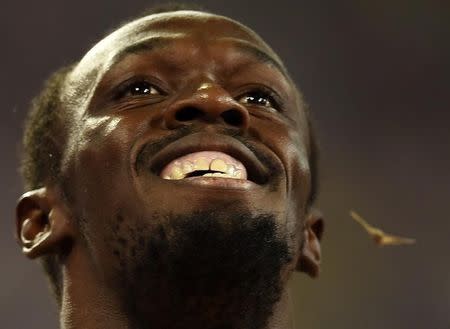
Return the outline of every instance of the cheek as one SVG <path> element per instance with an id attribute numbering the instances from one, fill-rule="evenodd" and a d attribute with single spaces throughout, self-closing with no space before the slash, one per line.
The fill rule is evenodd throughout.
<path id="1" fill-rule="evenodd" d="M 113 259 L 112 260 L 113 265 L 118 270 L 125 268 L 127 266 L 126 262 L 132 257 L 136 257 L 137 251 L 139 247 L 140 240 L 143 237 L 138 237 L 139 230 L 135 227 L 132 227 L 128 221 L 120 214 L 118 214 L 112 218 L 112 222 L 110 227 L 109 234 L 105 239 L 106 251 L 109 252 Z"/>
<path id="2" fill-rule="evenodd" d="M 142 229 L 137 227 L 126 217 L 119 213 L 113 214 L 105 214 L 105 217 L 97 218 L 86 223 L 85 236 L 90 251 L 91 257 L 95 265 L 96 270 L 105 281 L 115 286 L 123 277 L 124 271 L 129 265 L 130 260 L 135 257 L 138 252 L 140 240 L 139 233 Z"/>
<path id="3" fill-rule="evenodd" d="M 77 135 L 71 139 L 71 147 L 68 153 L 66 177 L 65 181 L 69 184 L 68 189 L 70 193 L 74 193 L 75 203 L 79 206 L 86 206 L 91 203 L 100 204 L 107 202 L 113 202 L 118 199 L 117 192 L 124 191 L 124 187 L 129 186 L 130 150 L 135 138 L 132 133 L 133 129 L 120 117 L 103 117 L 87 119 Z"/>
<path id="4" fill-rule="evenodd" d="M 259 138 L 274 151 L 280 159 L 283 164 L 285 180 L 285 185 L 286 195 L 282 200 L 282 204 L 279 209 L 285 209 L 286 229 L 288 233 L 299 232 L 299 228 L 305 215 L 306 205 L 310 191 L 310 172 L 305 129 L 292 124 L 285 121 L 280 121 L 274 120 L 266 128 L 266 134 Z M 291 242 L 296 244 L 296 240 Z"/>
<path id="5" fill-rule="evenodd" d="M 99 271 L 104 271 L 103 276 L 119 287 L 125 281 L 134 279 L 128 276 L 139 274 L 140 267 L 150 262 L 152 264 L 159 264 L 163 258 L 168 249 L 168 243 L 166 230 L 164 225 L 155 218 L 149 218 L 149 217 L 138 219 L 124 215 L 118 214 L 111 221 L 110 226 L 106 231 L 103 247 L 98 249 L 103 253 L 96 256 L 99 261 L 98 267 Z"/>
<path id="6" fill-rule="evenodd" d="M 111 230 L 111 226 L 123 208 L 136 208 L 133 203 L 135 199 L 133 186 L 130 175 L 130 150 L 135 139 L 135 130 L 122 118 L 107 117 L 98 119 L 88 119 L 80 130 L 77 136 L 73 136 L 68 150 L 62 177 L 65 193 L 69 201 L 71 209 L 75 219 L 86 232 L 100 232 L 97 234 L 105 234 Z M 102 249 L 102 237 L 87 236 L 91 244 Z M 121 235 L 126 235 L 121 230 Z M 124 240 L 118 238 L 119 242 Z"/>
<path id="7" fill-rule="evenodd" d="M 289 161 L 289 182 L 290 188 L 288 200 L 292 206 L 291 208 L 294 213 L 300 215 L 305 212 L 311 188 L 311 177 L 308 156 L 306 149 L 298 146 L 299 145 L 293 145 L 289 153 L 290 154 Z"/>
<path id="8" fill-rule="evenodd" d="M 280 153 L 283 158 L 282 160 L 285 167 L 287 179 L 287 188 L 286 205 L 288 220 L 288 232 L 297 232 L 300 223 L 305 214 L 307 202 L 309 196 L 311 185 L 311 179 L 308 154 L 307 145 L 302 129 L 284 128 L 283 132 L 279 137 L 277 146 L 279 147 Z"/>
<path id="9" fill-rule="evenodd" d="M 266 145 L 270 145 L 271 149 L 279 156 L 285 171 L 287 190 L 288 195 L 286 200 L 289 204 L 298 205 L 302 207 L 305 205 L 309 194 L 310 184 L 310 172 L 307 146 L 307 141 L 304 133 L 304 129 L 283 123 L 285 124 L 273 124 L 270 131 L 266 137 Z"/>

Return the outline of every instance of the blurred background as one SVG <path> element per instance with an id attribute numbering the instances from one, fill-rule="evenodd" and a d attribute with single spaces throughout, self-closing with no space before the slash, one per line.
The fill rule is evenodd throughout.
<path id="1" fill-rule="evenodd" d="M 323 243 L 323 264 L 321 278 L 314 280 L 296 273 L 292 281 L 296 329 L 450 329 L 450 218 L 448 209 L 450 193 L 450 41 L 450 0 L 380 0 L 252 1 L 230 0 L 226 1 L 196 1 L 207 9 L 237 19 L 257 31 L 282 57 L 312 109 L 321 145 L 321 184 L 319 205 L 326 217 L 326 232 Z M 13 238 L 15 201 L 23 191 L 17 170 L 23 119 L 31 98 L 38 93 L 44 80 L 56 69 L 78 59 L 107 31 L 129 17 L 152 5 L 152 1 L 71 1 L 42 0 L 38 1 L 3 1 L 0 5 L 1 46 L 0 59 L 0 91 L 3 101 L 0 134 L 1 153 L 0 242 L 0 328 L 58 328 L 58 316 L 39 265 L 22 256 Z M 416 245 L 378 248 L 349 216 L 349 209 L 355 209 L 371 223 L 389 232 L 416 238 Z"/>

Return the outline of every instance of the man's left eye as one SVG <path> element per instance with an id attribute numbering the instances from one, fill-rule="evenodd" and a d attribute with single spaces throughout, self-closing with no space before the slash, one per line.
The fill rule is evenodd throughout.
<path id="1" fill-rule="evenodd" d="M 243 104 L 253 105 L 260 106 L 277 109 L 278 105 L 274 98 L 270 93 L 263 91 L 253 91 L 245 93 L 237 98 L 237 101 Z"/>

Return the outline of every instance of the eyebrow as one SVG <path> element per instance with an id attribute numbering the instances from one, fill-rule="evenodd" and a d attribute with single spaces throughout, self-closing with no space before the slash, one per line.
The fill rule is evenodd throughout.
<path id="1" fill-rule="evenodd" d="M 112 65 L 116 64 L 129 54 L 138 54 L 143 52 L 147 52 L 164 47 L 176 40 L 176 37 L 164 37 L 153 37 L 142 40 L 123 49 L 113 56 Z M 277 59 L 258 47 L 246 41 L 235 41 L 234 44 L 235 49 L 254 58 L 260 63 L 267 64 L 276 68 L 285 78 L 290 79 L 286 69 L 282 63 Z"/>
<path id="2" fill-rule="evenodd" d="M 235 46 L 236 49 L 253 57 L 259 62 L 264 64 L 268 64 L 274 67 L 283 74 L 284 77 L 290 80 L 288 76 L 287 71 L 283 64 L 278 60 L 274 57 L 270 55 L 266 52 L 250 43 L 244 42 L 238 42 Z"/>
<path id="3" fill-rule="evenodd" d="M 138 54 L 144 52 L 148 52 L 160 48 L 162 48 L 173 41 L 173 38 L 161 37 L 151 37 L 153 38 L 144 39 L 121 50 L 116 54 L 114 56 L 112 62 L 113 65 L 118 63 L 125 57 L 130 54 Z"/>

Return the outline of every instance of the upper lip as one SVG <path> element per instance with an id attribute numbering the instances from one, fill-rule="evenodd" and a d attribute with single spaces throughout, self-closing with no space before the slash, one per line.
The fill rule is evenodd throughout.
<path id="1" fill-rule="evenodd" d="M 247 179 L 257 184 L 262 185 L 267 181 L 268 175 L 267 170 L 254 153 L 246 146 L 234 138 L 225 135 L 205 133 L 195 133 L 181 138 L 165 147 L 153 155 L 149 163 L 149 170 L 158 176 L 163 168 L 173 160 L 190 153 L 202 151 L 217 151 L 225 153 L 239 160 L 245 167 L 247 171 Z"/>

